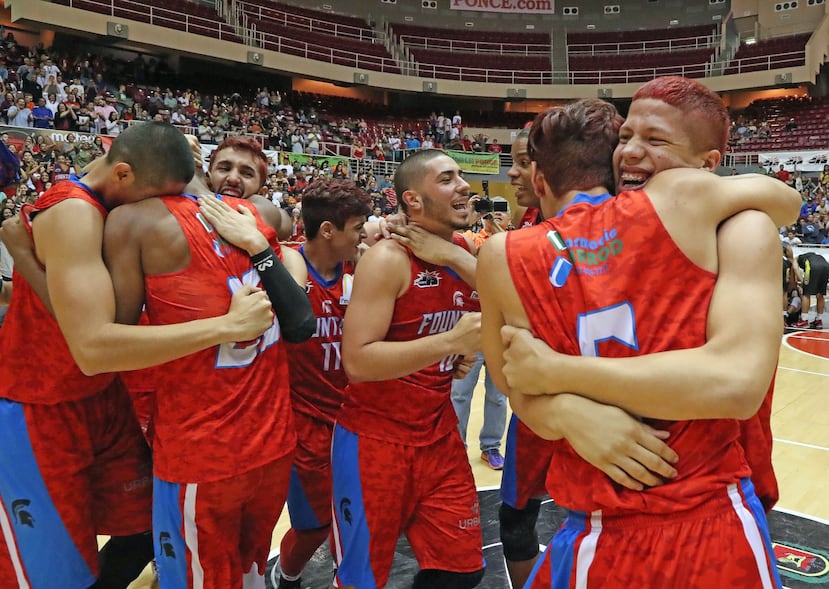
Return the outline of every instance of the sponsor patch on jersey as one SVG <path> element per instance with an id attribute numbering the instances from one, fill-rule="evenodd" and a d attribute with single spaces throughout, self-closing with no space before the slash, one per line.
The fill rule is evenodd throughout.
<path id="1" fill-rule="evenodd" d="M 566 257 L 557 257 L 549 274 L 549 281 L 554 287 L 559 288 L 564 286 L 573 268 L 573 264 Z"/>
<path id="2" fill-rule="evenodd" d="M 427 271 L 419 272 L 413 283 L 413 285 L 419 288 L 430 288 L 439 286 L 440 282 L 442 279 L 440 272 L 435 270 L 436 271 Z"/>
<path id="3" fill-rule="evenodd" d="M 813 584 L 822 583 L 829 581 L 829 558 L 825 555 L 808 548 L 776 542 L 772 542 L 772 546 L 776 560 L 777 569 L 785 575 Z"/>

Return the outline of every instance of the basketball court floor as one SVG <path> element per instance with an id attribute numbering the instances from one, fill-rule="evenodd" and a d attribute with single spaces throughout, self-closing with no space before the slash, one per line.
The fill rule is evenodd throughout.
<path id="1" fill-rule="evenodd" d="M 788 331 L 782 338 L 773 409 L 774 463 L 780 486 L 780 501 L 770 517 L 770 523 L 776 558 L 784 586 L 790 589 L 829 589 L 829 377 L 829 331 Z M 484 589 L 503 589 L 508 587 L 498 535 L 498 491 L 500 473 L 489 469 L 481 460 L 477 444 L 477 435 L 483 415 L 483 388 L 482 380 L 475 392 L 469 426 L 470 459 L 481 499 L 481 515 L 487 572 L 480 587 Z M 408 588 L 417 569 L 406 542 L 402 539 L 398 546 L 393 575 L 387 587 L 394 589 Z M 324 547 L 317 553 L 306 571 L 304 588 L 320 589 L 326 587 L 331 577 L 331 560 Z M 539 521 L 539 536 L 545 542 L 551 537 L 563 517 L 561 509 L 550 500 L 544 504 Z M 273 546 L 268 573 L 278 560 L 279 541 L 290 523 L 284 512 L 273 534 Z M 148 570 L 132 585 L 129 589 L 150 589 L 154 587 Z"/>

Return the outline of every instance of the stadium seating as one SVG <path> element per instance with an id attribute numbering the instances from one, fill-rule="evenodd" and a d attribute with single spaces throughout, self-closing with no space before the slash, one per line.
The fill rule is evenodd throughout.
<path id="1" fill-rule="evenodd" d="M 773 69 L 802 66 L 805 62 L 805 46 L 811 34 L 804 34 L 759 41 L 753 44 L 741 44 L 734 57 L 729 63 L 725 71 L 726 74 L 735 74 Z"/>

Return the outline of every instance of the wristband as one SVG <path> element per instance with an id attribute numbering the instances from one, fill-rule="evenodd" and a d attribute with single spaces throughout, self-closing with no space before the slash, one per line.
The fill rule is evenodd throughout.
<path id="1" fill-rule="evenodd" d="M 310 302 L 304 291 L 296 282 L 271 248 L 269 247 L 261 252 L 250 257 L 252 265 L 258 272 L 262 287 L 268 295 L 285 340 L 291 343 L 299 343 L 307 340 L 312 336 L 316 328 L 316 322 Z"/>
<path id="2" fill-rule="evenodd" d="M 266 271 L 274 266 L 274 251 L 269 247 L 261 252 L 250 257 L 252 264 L 260 274 Z"/>

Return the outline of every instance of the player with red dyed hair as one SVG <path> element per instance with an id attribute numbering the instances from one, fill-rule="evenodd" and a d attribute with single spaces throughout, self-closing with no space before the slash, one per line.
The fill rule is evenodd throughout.
<path id="1" fill-rule="evenodd" d="M 258 194 L 265 183 L 268 169 L 268 159 L 261 147 L 252 137 L 230 136 L 221 143 L 211 155 L 207 175 L 210 186 L 217 194 L 250 200 L 258 207 L 266 203 L 273 205 L 268 199 Z M 279 213 L 279 224 L 277 228 L 277 235 L 282 241 L 291 238 L 292 222 L 287 212 L 283 209 L 276 207 Z"/>
<path id="2" fill-rule="evenodd" d="M 689 170 L 665 171 L 648 183 L 647 193 L 635 189 L 612 199 L 607 193 L 607 161 L 596 155 L 597 136 L 612 139 L 617 123 L 589 105 L 560 107 L 538 117 L 530 137 L 530 154 L 538 161 L 535 183 L 546 215 L 561 215 L 485 246 L 479 261 L 478 284 L 483 306 L 485 352 L 520 418 L 542 437 L 557 440 L 546 486 L 557 502 L 573 511 L 534 572 L 530 587 L 619 586 L 661 587 L 681 579 L 684 586 L 778 587 L 762 505 L 753 491 L 735 417 L 751 415 L 759 406 L 773 371 L 779 338 L 778 271 L 771 267 L 767 250 L 779 248 L 771 222 L 757 213 L 745 213 L 728 222 L 720 235 L 721 287 L 730 289 L 707 314 L 718 266 L 717 229 L 722 219 L 744 208 L 767 209 L 777 223 L 795 214 L 796 195 L 763 177 L 743 176 L 737 181 Z M 659 100 L 643 99 L 622 128 L 617 157 L 621 183 L 643 183 L 668 165 L 713 169 L 719 162 L 718 139 L 684 131 L 683 121 L 693 123 L 701 111 L 687 112 Z M 721 326 L 748 284 L 765 311 L 752 328 L 751 351 L 734 344 L 734 334 Z M 756 237 L 750 269 L 721 252 L 742 242 L 747 232 Z M 627 360 L 577 357 L 603 355 L 620 357 L 686 348 L 690 350 Z M 505 262 L 510 267 L 514 289 L 491 279 Z M 697 556 L 679 561 L 673 556 L 681 545 L 693 545 Z M 641 551 L 660 563 L 660 572 L 641 565 Z M 584 156 L 576 167 L 567 151 Z M 617 435 L 626 441 L 616 453 L 614 443 Z M 642 424 L 625 412 L 651 418 Z M 696 84 L 682 79 L 670 82 L 678 86 Z M 636 548 L 634 560 L 623 546 Z M 669 281 L 661 270 L 674 268 Z"/>

